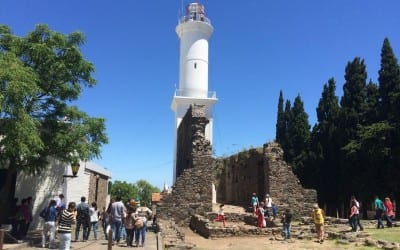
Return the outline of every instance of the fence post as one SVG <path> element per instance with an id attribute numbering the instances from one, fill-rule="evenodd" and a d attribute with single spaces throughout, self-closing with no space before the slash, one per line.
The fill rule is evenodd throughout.
<path id="1" fill-rule="evenodd" d="M 0 250 L 3 250 L 4 234 L 5 229 L 4 231 L 4 229 L 0 229 Z"/>
<path id="2" fill-rule="evenodd" d="M 111 227 L 110 228 L 107 233 L 108 244 L 108 248 L 106 249 L 111 250 L 112 250 L 113 237 L 111 236 L 113 235 Z"/>

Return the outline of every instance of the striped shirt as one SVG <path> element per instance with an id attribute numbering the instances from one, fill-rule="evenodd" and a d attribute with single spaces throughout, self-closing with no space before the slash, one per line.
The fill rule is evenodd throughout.
<path id="1" fill-rule="evenodd" d="M 73 213 L 72 213 L 67 210 L 63 210 L 58 225 L 58 233 L 71 233 L 71 225 L 74 221 L 74 217 Z"/>

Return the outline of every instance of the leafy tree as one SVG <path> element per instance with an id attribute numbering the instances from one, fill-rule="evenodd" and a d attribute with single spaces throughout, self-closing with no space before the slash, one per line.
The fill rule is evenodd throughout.
<path id="1" fill-rule="evenodd" d="M 151 204 L 151 201 L 152 193 L 160 192 L 159 188 L 156 187 L 151 185 L 151 184 L 144 180 L 140 180 L 136 182 L 136 185 L 138 189 L 138 194 L 140 199 L 146 202 L 146 204 Z"/>
<path id="2" fill-rule="evenodd" d="M 151 185 L 151 184 L 144 180 L 140 180 L 135 183 L 128 183 L 124 181 L 120 181 L 116 180 L 118 181 L 114 181 L 111 187 L 111 196 L 114 197 L 120 196 L 123 201 L 126 202 L 131 198 L 146 202 L 146 204 L 151 204 L 151 201 L 152 193 L 159 192 L 161 191 L 156 187 Z"/>
<path id="3" fill-rule="evenodd" d="M 84 37 L 82 33 L 76 32 L 66 35 L 50 30 L 47 25 L 37 25 L 35 29 L 24 37 L 15 36 L 9 27 L 1 25 L 0 30 L 0 167 L 7 170 L 6 180 L 0 191 L 0 211 L 5 211 L 10 188 L 14 185 L 12 181 L 18 171 L 23 171 L 34 174 L 39 174 L 48 164 L 49 159 L 54 158 L 68 163 L 79 160 L 87 160 L 100 156 L 102 145 L 108 142 L 105 132 L 105 119 L 91 117 L 71 104 L 79 98 L 83 87 L 93 87 L 96 83 L 92 76 L 94 69 L 93 64 L 85 60 L 80 50 L 80 46 L 84 44 Z M 1 213 L 4 217 L 7 213 Z"/>
<path id="4" fill-rule="evenodd" d="M 134 199 L 138 198 L 138 189 L 134 184 L 128 183 L 125 181 L 119 181 L 117 180 L 113 182 L 111 186 L 111 197 L 115 198 L 119 196 L 125 204 L 130 198 L 134 198 Z"/>

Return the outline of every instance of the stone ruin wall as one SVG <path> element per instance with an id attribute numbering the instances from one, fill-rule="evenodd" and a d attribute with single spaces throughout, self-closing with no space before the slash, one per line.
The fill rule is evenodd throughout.
<path id="1" fill-rule="evenodd" d="M 300 182 L 291 169 L 283 159 L 283 151 L 277 143 L 268 143 L 261 148 L 244 151 L 226 158 L 219 159 L 217 165 L 217 198 L 218 202 L 222 203 L 242 205 L 246 207 L 250 207 L 250 199 L 253 192 L 256 192 L 260 200 L 264 200 L 266 194 L 270 194 L 273 202 L 278 208 L 278 212 L 282 212 L 284 209 L 289 208 L 293 211 L 296 218 L 309 215 L 312 208 L 312 204 L 317 201 L 317 194 L 315 190 L 305 189 L 301 186 Z"/>
<path id="2" fill-rule="evenodd" d="M 317 194 L 315 190 L 304 189 L 290 167 L 283 159 L 283 151 L 277 143 L 269 143 L 260 148 L 244 151 L 226 158 L 214 159 L 210 143 L 205 137 L 205 128 L 208 123 L 205 107 L 201 105 L 194 105 L 189 108 L 178 129 L 177 154 L 177 177 L 171 194 L 164 194 L 157 207 L 157 214 L 162 219 L 174 219 L 179 225 L 188 225 L 192 215 L 198 214 L 203 215 L 212 211 L 212 183 L 216 186 L 217 202 L 249 207 L 251 195 L 255 191 L 258 195 L 260 200 L 264 200 L 266 193 L 270 194 L 274 202 L 278 207 L 278 211 L 282 212 L 285 208 L 290 208 L 295 218 L 309 215 L 313 203 L 317 202 Z"/>
<path id="3" fill-rule="evenodd" d="M 194 105 L 189 108 L 178 129 L 177 153 L 177 177 L 171 194 L 163 194 L 161 200 L 157 206 L 157 213 L 160 218 L 165 219 L 174 219 L 177 224 L 188 225 L 192 215 L 197 214 L 205 215 L 206 212 L 212 211 L 212 185 L 215 181 L 215 160 L 212 155 L 212 148 L 209 141 L 205 137 L 205 128 L 209 121 L 206 117 L 206 111 L 204 106 L 198 105 Z"/>

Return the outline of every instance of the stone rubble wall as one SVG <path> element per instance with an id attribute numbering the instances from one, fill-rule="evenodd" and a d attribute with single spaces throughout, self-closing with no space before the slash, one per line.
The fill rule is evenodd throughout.
<path id="1" fill-rule="evenodd" d="M 302 216 L 310 215 L 312 210 L 312 205 L 317 202 L 317 194 L 316 190 L 308 189 L 303 188 L 299 180 L 290 167 L 283 159 L 283 149 L 276 143 L 264 144 L 265 167 L 268 171 L 267 174 L 267 178 L 269 181 L 269 190 L 267 190 L 271 196 L 273 201 L 278 207 L 279 211 L 281 212 L 287 208 L 291 210 L 295 219 L 299 219 Z"/>
<path id="2" fill-rule="evenodd" d="M 205 137 L 205 127 L 209 121 L 205 116 L 206 112 L 205 107 L 201 105 L 192 105 L 189 109 L 182 121 L 178 131 L 178 145 L 177 164 L 177 178 L 171 193 L 166 195 L 163 194 L 161 201 L 157 205 L 158 216 L 163 219 L 174 219 L 177 224 L 188 226 L 191 216 L 195 214 L 203 214 L 212 211 L 212 185 L 215 181 L 215 160 L 212 155 L 212 149 L 210 143 Z"/>
<path id="3" fill-rule="evenodd" d="M 291 209 L 294 217 L 297 219 L 311 213 L 313 203 L 317 202 L 317 194 L 315 190 L 308 189 L 304 189 L 299 180 L 292 170 L 283 159 L 283 151 L 278 143 L 267 143 L 261 148 L 244 151 L 226 158 L 219 159 L 217 163 L 217 202 L 222 203 L 241 205 L 247 208 L 250 206 L 250 200 L 253 192 L 257 193 L 258 197 L 260 201 L 265 201 L 265 195 L 270 194 L 273 202 L 278 208 L 278 212 L 281 212 L 287 208 Z"/>

